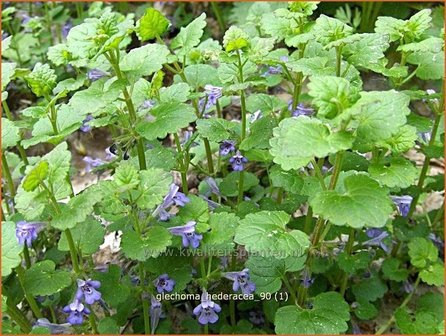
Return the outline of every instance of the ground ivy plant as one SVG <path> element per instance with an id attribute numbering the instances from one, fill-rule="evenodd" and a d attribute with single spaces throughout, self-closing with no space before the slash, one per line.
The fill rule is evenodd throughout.
<path id="1" fill-rule="evenodd" d="M 47 3 L 5 4 L 2 14 L 2 286 L 3 333 L 172 334 L 318 334 L 367 333 L 437 334 L 444 332 L 443 288 L 444 284 L 444 165 L 444 37 L 443 6 L 404 5 L 398 14 L 390 4 L 374 3 L 331 5 L 316 2 L 208 4 Z"/>

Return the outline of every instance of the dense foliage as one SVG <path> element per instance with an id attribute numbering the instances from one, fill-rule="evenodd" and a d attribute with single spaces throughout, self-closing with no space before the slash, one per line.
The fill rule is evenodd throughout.
<path id="1" fill-rule="evenodd" d="M 188 4 L 66 3 L 10 4 L 2 10 L 2 196 L 2 295 L 3 333 L 117 333 L 312 334 L 369 333 L 439 334 L 444 332 L 443 288 L 444 284 L 444 171 L 441 164 L 444 153 L 444 7 L 438 4 L 429 9 L 418 5 L 370 3 L 342 5 L 311 2 Z"/>

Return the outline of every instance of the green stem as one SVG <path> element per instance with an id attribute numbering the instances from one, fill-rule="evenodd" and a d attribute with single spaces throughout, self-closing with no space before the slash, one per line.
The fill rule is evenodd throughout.
<path id="1" fill-rule="evenodd" d="M 244 187 L 244 172 L 242 171 L 240 171 L 239 180 L 238 191 L 237 206 L 241 203 L 243 199 Z"/>
<path id="2" fill-rule="evenodd" d="M 10 193 L 11 198 L 13 202 L 16 194 L 15 188 L 11 173 L 7 162 L 6 157 L 4 152 L 2 152 L 2 174 L 6 179 Z"/>
<path id="3" fill-rule="evenodd" d="M 297 296 L 296 298 L 295 292 L 288 279 L 286 275 L 284 275 L 283 274 L 282 279 L 285 285 L 290 293 L 292 299 L 294 303 L 294 305 L 297 301 Z"/>
<path id="4" fill-rule="evenodd" d="M 225 22 L 220 9 L 218 2 L 213 1 L 211 2 L 210 2 L 212 9 L 217 19 L 220 29 L 220 33 L 226 32 L 225 31 Z"/>
<path id="5" fill-rule="evenodd" d="M 187 195 L 188 193 L 187 171 L 185 165 L 183 152 L 178 134 L 174 132 L 174 138 L 178 153 L 179 153 L 180 158 L 179 162 L 181 171 L 180 171 L 182 182 L 182 187 L 183 193 Z"/>
<path id="6" fill-rule="evenodd" d="M 91 306 L 89 307 L 91 312 L 89 315 L 89 323 L 92 329 L 94 335 L 100 334 L 99 333 L 97 327 L 95 315 L 91 307 Z"/>
<path id="7" fill-rule="evenodd" d="M 418 276 L 414 285 L 414 289 L 408 295 L 402 303 L 395 311 L 405 307 L 410 301 L 416 290 L 420 282 L 420 277 Z M 391 317 L 375 334 L 376 335 L 380 335 L 386 332 L 387 329 L 394 323 L 395 319 L 395 315 L 393 313 Z"/>
<path id="8" fill-rule="evenodd" d="M 214 166 L 213 162 L 212 153 L 209 141 L 207 138 L 203 138 L 203 142 L 205 147 L 206 152 L 207 162 L 208 167 L 209 175 L 213 175 L 214 173 Z"/>
<path id="9" fill-rule="evenodd" d="M 309 205 L 308 208 L 305 220 L 304 231 L 307 235 L 308 234 L 310 233 L 311 225 L 313 217 L 313 211 L 311 207 Z"/>
<path id="10" fill-rule="evenodd" d="M 336 185 L 341 169 L 341 167 L 343 156 L 343 152 L 337 152 L 335 162 L 333 174 L 330 181 L 329 186 L 329 190 L 333 190 Z"/>
<path id="11" fill-rule="evenodd" d="M 328 189 L 327 188 L 325 184 L 324 178 L 320 167 L 313 158 L 312 162 L 312 166 L 313 164 L 315 174 L 318 179 L 322 189 L 324 190 Z"/>
<path id="12" fill-rule="evenodd" d="M 21 286 L 25 297 L 32 311 L 36 318 L 42 318 L 43 316 L 33 296 L 28 293 L 24 284 L 24 281 L 25 271 L 21 265 L 19 265 L 19 266 L 15 268 L 15 271 L 19 280 L 19 282 Z"/>
<path id="13" fill-rule="evenodd" d="M 31 267 L 31 263 L 29 251 L 27 244 L 24 244 L 24 248 L 23 251 L 26 267 L 27 269 Z"/>
<path id="14" fill-rule="evenodd" d="M 433 230 L 437 229 L 437 223 L 442 223 L 442 221 L 441 221 L 444 217 L 444 200 L 440 208 L 441 209 L 438 209 L 437 213 L 432 222 L 431 227 Z"/>
<path id="15" fill-rule="evenodd" d="M 49 119 L 53 129 L 53 131 L 55 135 L 59 134 L 57 124 L 57 113 L 54 105 L 54 101 L 52 101 L 51 97 L 47 94 L 44 95 L 44 96 L 46 100 L 47 100 L 49 104 L 50 112 Z"/>
<path id="16" fill-rule="evenodd" d="M 420 192 L 416 195 L 415 195 L 413 199 L 408 213 L 407 218 L 411 218 L 414 212 L 423 188 L 425 179 L 427 174 L 430 163 L 430 157 L 426 154 L 425 158 L 420 175 L 417 186 Z M 442 114 L 441 113 L 437 113 L 431 134 L 431 138 L 429 142 L 429 146 L 434 145 L 435 141 Z"/>
<path id="17" fill-rule="evenodd" d="M 149 306 L 148 301 L 144 296 L 144 289 L 143 282 L 145 278 L 144 273 L 144 268 L 142 263 L 140 262 L 138 266 L 139 270 L 140 282 L 142 290 L 141 297 L 143 309 L 144 329 L 146 335 L 149 335 L 151 332 L 150 327 L 149 310 Z"/>
<path id="18" fill-rule="evenodd" d="M 217 117 L 219 118 L 223 118 L 221 107 L 218 98 L 216 102 Z"/>
<path id="19" fill-rule="evenodd" d="M 229 304 L 230 314 L 230 321 L 232 328 L 235 328 L 236 326 L 236 317 L 235 306 L 235 302 L 234 300 L 230 300 Z"/>
<path id="20" fill-rule="evenodd" d="M 58 322 L 57 319 L 55 311 L 53 306 L 51 305 L 50 304 L 49 308 L 52 320 L 52 323 L 56 323 Z"/>
<path id="21" fill-rule="evenodd" d="M 77 275 L 78 273 L 79 275 L 80 271 L 78 261 L 78 259 L 75 245 L 70 229 L 66 229 L 64 232 L 66 236 L 69 247 L 71 260 L 72 261 L 73 269 Z"/>
<path id="22" fill-rule="evenodd" d="M 7 305 L 6 312 L 11 318 L 13 321 L 17 323 L 17 324 L 24 333 L 28 334 L 31 330 L 32 328 L 30 323 L 21 311 L 15 306 Z"/>
<path id="23" fill-rule="evenodd" d="M 351 228 L 345 251 L 346 251 L 347 255 L 350 256 L 352 252 L 353 247 L 355 240 L 355 229 Z M 344 295 L 347 287 L 349 274 L 346 272 L 344 272 L 343 277 L 341 281 L 340 293 L 343 297 Z"/>

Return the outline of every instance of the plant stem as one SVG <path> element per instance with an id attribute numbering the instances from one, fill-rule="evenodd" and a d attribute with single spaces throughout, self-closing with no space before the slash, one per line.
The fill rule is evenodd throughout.
<path id="1" fill-rule="evenodd" d="M 57 319 L 55 311 L 53 306 L 52 305 L 48 305 L 50 306 L 48 307 L 50 311 L 51 317 L 53 323 L 57 323 L 58 322 Z"/>
<path id="2" fill-rule="evenodd" d="M 4 152 L 2 152 L 2 174 L 6 179 L 10 193 L 11 198 L 13 203 L 14 203 L 14 199 L 16 194 L 15 189 L 14 183 L 12 177 L 9 167 L 7 163 L 6 157 Z"/>
<path id="3" fill-rule="evenodd" d="M 325 184 L 324 178 L 320 167 L 313 158 L 312 162 L 312 166 L 313 164 L 315 174 L 318 179 L 322 189 L 324 190 L 328 189 L 327 188 Z"/>
<path id="4" fill-rule="evenodd" d="M 211 2 L 210 2 L 212 9 L 217 19 L 220 29 L 220 33 L 221 35 L 224 31 L 225 33 L 225 22 L 220 9 L 218 2 L 213 1 Z"/>
<path id="5" fill-rule="evenodd" d="M 6 312 L 11 318 L 13 320 L 14 320 L 23 332 L 27 334 L 31 331 L 32 328 L 30 323 L 21 311 L 15 306 L 7 305 Z"/>
<path id="6" fill-rule="evenodd" d="M 241 203 L 243 199 L 244 185 L 244 171 L 240 171 L 239 180 L 238 191 L 237 206 Z"/>
<path id="7" fill-rule="evenodd" d="M 99 334 L 96 323 L 95 315 L 90 305 L 90 309 L 91 313 L 89 315 L 89 323 L 92 329 L 94 335 L 95 335 Z"/>
<path id="8" fill-rule="evenodd" d="M 20 265 L 15 268 L 15 271 L 19 280 L 19 282 L 21 286 L 25 297 L 32 311 L 36 318 L 42 318 L 43 316 L 33 296 L 28 293 L 25 287 L 24 282 L 25 271 L 21 265 Z"/>
<path id="9" fill-rule="evenodd" d="M 355 229 L 351 228 L 345 251 L 346 251 L 347 255 L 350 256 L 352 252 L 353 247 L 355 240 Z M 349 274 L 346 272 L 344 272 L 341 282 L 340 293 L 343 297 L 344 296 L 347 286 Z"/>
<path id="10" fill-rule="evenodd" d="M 31 267 L 31 263 L 30 259 L 29 250 L 27 244 L 24 244 L 24 248 L 23 251 L 26 267 L 27 269 Z"/>
<path id="11" fill-rule="evenodd" d="M 205 147 L 206 152 L 207 162 L 208 167 L 209 175 L 213 175 L 214 173 L 214 166 L 213 162 L 212 153 L 209 141 L 207 138 L 203 138 L 203 142 Z"/>
<path id="12" fill-rule="evenodd" d="M 419 190 L 421 192 L 414 196 L 408 213 L 407 218 L 411 218 L 414 212 L 423 188 L 425 179 L 427 174 L 430 163 L 430 157 L 426 154 L 418 182 L 417 187 Z M 434 123 L 431 135 L 431 138 L 428 145 L 431 146 L 435 143 L 435 140 L 440 122 L 442 113 L 437 113 Z"/>
<path id="13" fill-rule="evenodd" d="M 179 153 L 180 157 L 180 167 L 181 171 L 180 171 L 182 182 L 182 187 L 183 193 L 187 195 L 188 193 L 187 171 L 187 169 L 185 166 L 183 151 L 181 145 L 179 137 L 177 133 L 174 133 L 174 138 L 178 153 Z"/>
<path id="14" fill-rule="evenodd" d="M 230 314 L 230 321 L 232 328 L 235 328 L 236 326 L 236 321 L 235 306 L 235 302 L 234 300 L 230 300 L 229 304 Z"/>
<path id="15" fill-rule="evenodd" d="M 294 303 L 295 305 L 297 301 L 297 298 L 295 294 L 295 292 L 288 279 L 286 275 L 284 274 L 282 277 L 282 279 L 285 285 L 290 293 L 292 299 Z"/>
<path id="16" fill-rule="evenodd" d="M 150 330 L 150 325 L 148 300 L 144 297 L 144 289 L 143 282 L 145 277 L 144 276 L 144 268 L 142 263 L 140 262 L 138 265 L 139 269 L 140 283 L 142 290 L 141 297 L 143 309 L 143 313 L 144 325 L 145 334 L 149 335 L 151 333 Z"/>
<path id="17" fill-rule="evenodd" d="M 420 282 L 420 277 L 418 276 L 414 285 L 414 287 L 413 291 L 408 294 L 408 295 L 402 303 L 395 311 L 399 309 L 404 308 L 410 301 L 414 293 Z M 393 313 L 391 317 L 375 334 L 376 335 L 380 335 L 386 332 L 386 331 L 392 324 L 395 320 L 395 317 Z"/>
<path id="18" fill-rule="evenodd" d="M 78 259 L 75 245 L 70 229 L 66 229 L 64 232 L 66 236 L 69 247 L 71 260 L 72 261 L 73 269 L 77 275 L 78 273 L 79 275 L 80 271 L 78 261 Z"/>

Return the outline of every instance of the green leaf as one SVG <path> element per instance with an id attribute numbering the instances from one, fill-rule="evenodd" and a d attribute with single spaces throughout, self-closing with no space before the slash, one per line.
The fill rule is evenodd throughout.
<path id="1" fill-rule="evenodd" d="M 16 230 L 14 222 L 8 221 L 2 223 L 1 227 L 2 231 L 2 239 L 1 268 L 2 276 L 6 277 L 11 273 L 14 268 L 21 264 L 21 259 L 20 254 L 22 251 L 23 247 L 19 245 L 15 233 Z"/>
<path id="2" fill-rule="evenodd" d="M 418 177 L 418 171 L 414 165 L 410 161 L 405 159 L 401 157 L 391 158 L 389 163 L 372 163 L 369 167 L 369 172 L 371 177 L 375 179 L 383 185 L 392 188 L 397 187 L 402 188 L 406 188 L 410 186 Z"/>
<path id="3" fill-rule="evenodd" d="M 42 296 L 54 294 L 71 285 L 72 282 L 70 273 L 65 271 L 55 270 L 56 265 L 53 261 L 45 260 L 32 265 L 25 273 L 24 282 L 24 286 L 29 294 L 36 296 Z"/>
<path id="4" fill-rule="evenodd" d="M 100 188 L 96 186 L 93 186 L 88 188 L 80 194 L 74 197 L 68 202 L 66 206 L 60 208 L 63 210 L 58 215 L 54 216 L 50 224 L 53 227 L 57 229 L 62 230 L 74 228 L 77 224 L 82 222 L 86 220 L 88 216 L 92 214 L 95 205 L 103 199 L 103 195 Z"/>
<path id="5" fill-rule="evenodd" d="M 140 209 L 151 209 L 158 205 L 162 203 L 164 195 L 168 193 L 170 184 L 172 183 L 172 177 L 170 173 L 158 168 L 151 168 L 139 172 L 140 178 L 140 183 L 138 189 L 140 192 L 140 196 L 138 197 L 137 204 Z"/>
<path id="6" fill-rule="evenodd" d="M 312 303 L 313 309 L 303 309 L 295 305 L 282 307 L 277 310 L 275 317 L 275 330 L 277 334 L 339 334 L 347 331 L 348 327 L 346 321 L 350 320 L 349 306 L 338 292 L 326 292 L 315 297 Z"/>
<path id="7" fill-rule="evenodd" d="M 402 268 L 400 268 L 400 261 L 395 258 L 385 259 L 382 265 L 382 270 L 384 275 L 387 279 L 400 282 L 406 280 L 409 274 L 409 270 Z"/>
<path id="8" fill-rule="evenodd" d="M 237 123 L 233 122 L 220 118 L 211 118 L 207 119 L 200 119 L 196 121 L 198 131 L 201 137 L 207 138 L 209 140 L 215 142 L 220 142 L 226 140 L 234 139 L 237 131 L 240 125 Z"/>
<path id="9" fill-rule="evenodd" d="M 416 76 L 423 80 L 439 80 L 444 78 L 444 53 L 441 49 L 439 52 L 419 51 L 415 52 L 411 54 L 407 57 L 407 62 L 418 66 L 416 70 Z"/>
<path id="10" fill-rule="evenodd" d="M 231 251 L 234 246 L 233 239 L 235 232 L 237 226 L 240 219 L 233 213 L 222 212 L 220 213 L 211 213 L 209 220 L 209 226 L 211 230 L 203 237 L 203 241 L 202 248 L 207 249 L 215 249 L 218 251 L 224 250 Z"/>
<path id="11" fill-rule="evenodd" d="M 115 320 L 111 317 L 105 317 L 100 319 L 98 325 L 97 324 L 98 332 L 101 334 L 118 334 L 120 333 L 120 329 Z"/>
<path id="12" fill-rule="evenodd" d="M 373 302 L 380 298 L 382 298 L 388 289 L 386 285 L 380 278 L 376 276 L 371 277 L 366 279 L 362 279 L 360 282 L 353 285 L 352 288 L 353 293 L 358 301 L 368 301 Z"/>
<path id="13" fill-rule="evenodd" d="M 183 208 L 182 206 L 180 210 L 177 214 L 177 218 L 181 219 L 181 224 L 177 225 L 183 225 L 190 221 L 195 221 L 198 223 L 197 228 L 198 232 L 203 232 L 207 230 L 207 228 L 204 230 L 200 230 L 200 227 L 206 226 L 209 220 L 209 207 L 207 202 L 201 198 L 195 195 L 188 195 L 189 201 Z"/>
<path id="14" fill-rule="evenodd" d="M 313 104 L 318 107 L 318 111 L 317 115 L 330 119 L 334 118 L 350 105 L 349 99 L 350 93 L 349 81 L 343 78 L 332 76 L 312 76 L 308 85 L 309 91 L 309 95 L 313 97 Z"/>
<path id="15" fill-rule="evenodd" d="M 122 271 L 119 265 L 109 265 L 107 272 L 95 272 L 93 279 L 101 282 L 100 291 L 105 302 L 112 307 L 116 307 L 127 299 L 130 294 L 130 288 L 126 286 L 121 283 L 121 275 Z"/>
<path id="16" fill-rule="evenodd" d="M 32 72 L 25 77 L 26 82 L 33 92 L 37 97 L 41 97 L 50 94 L 54 88 L 56 84 L 57 77 L 54 70 L 47 64 L 36 63 Z"/>
<path id="17" fill-rule="evenodd" d="M 59 82 L 53 90 L 53 94 L 57 95 L 58 94 L 64 91 L 69 92 L 76 91 L 84 85 L 85 79 L 86 79 L 84 75 L 79 75 L 76 79 L 72 78 L 69 78 Z"/>
<path id="18" fill-rule="evenodd" d="M 219 186 L 221 194 L 225 196 L 233 197 L 238 195 L 238 189 L 240 176 L 240 172 L 232 172 L 225 176 Z M 243 191 L 247 191 L 251 188 L 259 184 L 258 178 L 253 174 L 249 172 L 243 172 L 244 178 Z"/>
<path id="19" fill-rule="evenodd" d="M 161 88 L 159 92 L 160 96 L 160 103 L 177 102 L 181 103 L 187 101 L 190 93 L 191 88 L 190 87 L 187 83 L 178 83 L 170 86 L 166 88 Z"/>
<path id="20" fill-rule="evenodd" d="M 7 86 L 13 77 L 14 77 L 16 68 L 16 63 L 6 62 L 2 62 L 1 84 L 2 90 L 3 91 Z"/>
<path id="21" fill-rule="evenodd" d="M 154 121 L 147 121 L 141 122 L 136 125 L 136 131 L 142 136 L 148 140 L 153 140 L 157 138 L 162 138 L 166 137 L 168 133 L 175 133 L 179 129 L 187 126 L 197 118 L 192 107 L 183 103 L 163 103 L 150 110 L 150 114 L 154 117 Z"/>
<path id="22" fill-rule="evenodd" d="M 283 259 L 279 259 L 272 257 L 250 256 L 246 264 L 250 271 L 251 280 L 256 284 L 256 293 L 274 293 L 280 290 L 282 286 L 282 280 L 286 275 L 287 272 L 297 272 L 303 269 L 305 261 L 305 257 L 290 257 Z"/>
<path id="23" fill-rule="evenodd" d="M 374 304 L 364 300 L 361 300 L 363 301 L 357 303 L 357 308 L 353 309 L 356 316 L 360 319 L 365 320 L 369 320 L 373 319 L 377 316 L 379 312 L 375 305 Z"/>
<path id="24" fill-rule="evenodd" d="M 283 171 L 278 165 L 274 165 L 271 169 L 269 173 L 270 178 L 274 187 L 279 187 L 284 188 L 284 190 L 292 193 L 299 194 L 302 189 L 303 185 L 303 179 L 298 175 L 297 175 L 295 171 Z"/>
<path id="25" fill-rule="evenodd" d="M 417 130 L 415 127 L 409 125 L 405 125 L 400 127 L 396 133 L 391 137 L 377 143 L 377 147 L 386 148 L 397 154 L 399 153 L 403 153 L 414 147 L 416 139 L 418 139 Z"/>
<path id="26" fill-rule="evenodd" d="M 435 286 L 439 287 L 444 285 L 444 276 L 445 272 L 444 265 L 439 263 L 437 263 L 432 265 L 421 271 L 419 275 L 422 281 L 428 284 L 428 285 Z"/>
<path id="27" fill-rule="evenodd" d="M 223 39 L 223 45 L 225 48 L 226 52 L 230 52 L 236 50 L 240 50 L 248 46 L 249 46 L 249 38 L 247 34 L 241 29 L 236 26 L 230 26 L 230 28 L 226 31 L 224 36 Z"/>
<path id="28" fill-rule="evenodd" d="M 410 112 L 409 106 L 410 98 L 406 95 L 391 89 L 390 91 L 378 91 L 362 92 L 361 97 L 350 110 L 355 119 L 359 122 L 357 139 L 360 139 L 362 143 L 373 143 L 380 140 L 388 139 L 398 131 L 398 129 L 406 123 L 406 117 Z"/>
<path id="29" fill-rule="evenodd" d="M 247 111 L 253 113 L 259 110 L 261 111 L 263 115 L 267 115 L 274 112 L 279 111 L 287 107 L 286 103 L 277 97 L 276 96 L 260 93 L 258 94 L 254 94 L 249 96 L 246 101 L 246 107 Z"/>
<path id="30" fill-rule="evenodd" d="M 315 157 L 319 158 L 328 156 L 329 154 L 348 149 L 352 146 L 353 137 L 350 133 L 342 131 L 336 132 L 332 132 L 328 126 L 324 124 L 320 120 L 304 116 L 300 116 L 296 118 L 287 118 L 280 122 L 279 126 L 274 129 L 274 136 L 270 141 L 271 148 L 270 151 L 274 158 L 274 162 L 281 165 L 283 170 L 297 169 L 305 166 Z"/>
<path id="31" fill-rule="evenodd" d="M 167 56 L 171 53 L 165 45 L 155 44 L 148 44 L 141 47 L 133 49 L 123 57 L 120 63 L 121 72 L 122 71 L 133 78 L 139 79 L 141 77 L 150 75 L 162 69 L 163 64 L 167 63 Z"/>
<path id="32" fill-rule="evenodd" d="M 173 50 L 178 49 L 177 53 L 179 57 L 185 56 L 195 47 L 199 44 L 204 31 L 204 27 L 206 26 L 206 14 L 202 13 L 199 17 L 195 19 L 187 26 L 181 28 L 178 34 L 172 41 L 170 46 Z"/>
<path id="33" fill-rule="evenodd" d="M 313 26 L 312 31 L 315 36 L 317 41 L 323 44 L 324 46 L 334 42 L 342 39 L 352 34 L 353 29 L 338 19 L 332 18 L 322 14 L 318 18 L 315 25 Z"/>
<path id="34" fill-rule="evenodd" d="M 438 259 L 438 251 L 434 244 L 431 241 L 421 237 L 415 237 L 408 244 L 410 260 L 412 265 L 418 268 L 423 268 L 427 267 L 431 263 L 435 263 Z"/>
<path id="35" fill-rule="evenodd" d="M 195 64 L 187 66 L 184 70 L 184 73 L 187 79 L 188 84 L 193 88 L 196 89 L 204 87 L 206 84 L 217 85 L 221 84 L 218 77 L 218 73 L 216 68 L 211 66 L 207 64 Z"/>
<path id="36" fill-rule="evenodd" d="M 261 253 L 265 256 L 273 256 L 278 259 L 282 259 L 291 256 L 297 257 L 303 255 L 309 246 L 309 239 L 307 235 L 301 231 L 297 230 L 287 230 L 286 225 L 290 221 L 290 216 L 286 213 L 282 211 L 261 211 L 256 213 L 248 214 L 245 218 L 240 221 L 240 224 L 236 230 L 236 234 L 234 241 L 239 244 L 244 245 L 247 251 L 251 253 Z"/>
<path id="37" fill-rule="evenodd" d="M 98 251 L 99 247 L 104 241 L 105 228 L 96 220 L 88 219 L 77 224 L 71 231 L 73 239 L 77 247 L 81 250 L 83 255 L 91 255 L 97 251 Z M 65 232 L 63 232 L 59 241 L 58 246 L 59 251 L 70 251 Z"/>
<path id="38" fill-rule="evenodd" d="M 362 173 L 356 173 L 346 177 L 340 190 L 326 190 L 316 194 L 313 198 L 310 199 L 310 204 L 313 208 L 314 213 L 321 216 L 336 225 L 358 228 L 366 227 L 383 227 L 393 210 L 392 203 L 388 195 L 388 191 L 380 186 L 379 183 Z"/>
<path id="39" fill-rule="evenodd" d="M 111 104 L 118 99 L 122 92 L 122 88 L 126 85 L 122 81 L 116 80 L 112 82 L 105 79 L 101 79 L 92 83 L 89 88 L 75 93 L 70 99 L 69 104 L 76 112 L 83 116 L 90 114 L 96 115 L 106 109 Z"/>
<path id="40" fill-rule="evenodd" d="M 118 188 L 119 192 L 124 192 L 134 188 L 140 183 L 138 171 L 135 166 L 128 162 L 124 161 L 116 168 L 113 178 L 115 184 Z"/>
<path id="41" fill-rule="evenodd" d="M 23 189 L 26 191 L 33 191 L 47 178 L 48 174 L 49 166 L 48 162 L 44 161 L 41 161 L 28 173 L 23 182 Z"/>
<path id="42" fill-rule="evenodd" d="M 14 122 L 6 118 L 2 118 L 1 125 L 1 140 L 2 150 L 15 146 L 20 140 L 20 128 L 16 126 Z"/>
<path id="43" fill-rule="evenodd" d="M 171 235 L 166 228 L 159 226 L 154 226 L 149 228 L 145 234 L 140 237 L 136 232 L 132 231 L 125 232 L 122 236 L 121 247 L 124 254 L 131 259 L 140 261 L 144 261 L 152 257 L 155 258 L 165 251 L 166 251 L 167 247 L 171 245 Z"/>
<path id="44" fill-rule="evenodd" d="M 243 150 L 249 150 L 254 148 L 261 149 L 267 149 L 270 147 L 269 142 L 273 134 L 273 129 L 277 126 L 277 122 L 274 116 L 265 116 L 253 122 L 250 126 L 249 133 L 245 139 L 240 144 L 239 148 Z"/>
<path id="45" fill-rule="evenodd" d="M 385 58 L 384 52 L 389 48 L 389 37 L 388 35 L 373 33 L 368 33 L 364 34 L 352 35 L 358 38 L 351 43 L 347 43 L 342 49 L 342 53 L 345 57 L 347 61 L 357 67 L 368 69 L 373 69 L 373 66 L 378 66 L 384 63 L 385 65 L 388 61 L 382 62 Z"/>
<path id="46" fill-rule="evenodd" d="M 366 269 L 370 263 L 371 259 L 369 252 L 365 251 L 361 251 L 351 255 L 344 251 L 338 255 L 337 260 L 339 268 L 345 272 L 352 274 L 356 273 L 359 270 Z"/>
<path id="47" fill-rule="evenodd" d="M 161 37 L 162 35 L 167 29 L 169 25 L 169 20 L 166 19 L 162 13 L 157 10 L 153 8 L 148 8 L 145 13 L 137 23 L 136 29 L 138 36 L 141 41 L 145 41 L 153 39 L 157 37 Z"/>

